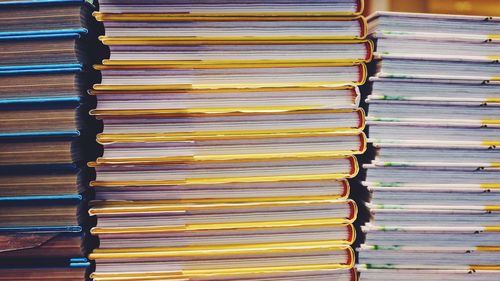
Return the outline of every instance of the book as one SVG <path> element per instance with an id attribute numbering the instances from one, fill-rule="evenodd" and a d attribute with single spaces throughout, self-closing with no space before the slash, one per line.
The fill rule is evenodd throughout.
<path id="1" fill-rule="evenodd" d="M 0 235 L 0 239 L 2 247 L 2 251 L 0 254 L 0 259 L 33 258 L 58 258 L 65 257 L 69 255 L 74 256 L 82 256 L 83 252 L 81 247 L 82 239 L 81 235 L 79 233 L 71 232 L 46 232 L 44 233 L 28 232 L 22 233 L 6 233 Z"/>
<path id="2" fill-rule="evenodd" d="M 316 180 L 265 181 L 225 183 L 209 182 L 195 184 L 190 182 L 175 184 L 146 184 L 138 186 L 133 185 L 111 186 L 100 186 L 93 182 L 93 187 L 99 192 L 95 195 L 97 200 L 105 200 L 112 198 L 119 200 L 126 200 L 137 201 L 157 199 L 159 200 L 190 199 L 203 199 L 209 194 L 214 198 L 227 199 L 248 198 L 258 192 L 260 196 L 267 198 L 277 198 L 285 196 L 292 196 L 296 197 L 311 196 L 319 197 L 326 196 L 332 196 L 340 199 L 348 197 L 350 193 L 350 186 L 347 180 L 326 179 L 322 180 Z"/>
<path id="3" fill-rule="evenodd" d="M 159 272 L 150 278 L 176 279 L 188 276 L 194 280 L 215 280 L 235 278 L 244 279 L 253 279 L 260 280 L 260 279 L 277 281 L 288 280 L 306 280 L 309 278 L 318 278 L 318 280 L 329 280 L 333 278 L 337 280 L 352 280 L 357 277 L 356 271 L 351 268 L 340 267 L 336 265 L 328 264 L 316 264 L 312 265 L 284 266 L 279 267 L 275 266 L 264 266 L 244 268 L 237 268 L 236 270 L 220 269 L 196 270 L 168 271 L 168 270 Z M 106 273 L 94 273 L 90 275 L 96 280 L 113 280 L 112 274 Z M 134 274 L 141 276 L 145 273 L 139 272 Z"/>
<path id="4" fill-rule="evenodd" d="M 101 227 L 97 226 L 92 229 L 92 233 L 99 235 L 100 241 L 100 249 L 146 248 L 157 247 L 173 247 L 183 245 L 230 245 L 283 242 L 318 241 L 324 240 L 325 235 L 329 237 L 329 240 L 338 244 L 349 245 L 353 243 L 356 237 L 352 224 L 339 224 L 334 220 L 326 220 L 320 221 L 308 220 L 296 221 L 261 221 L 248 223 L 246 228 L 245 224 L 237 223 L 227 223 L 219 229 L 204 229 L 199 227 L 191 229 L 187 228 L 183 231 L 178 231 L 174 228 L 169 229 L 165 227 L 162 231 L 149 230 L 145 228 L 141 229 L 134 228 L 122 229 L 107 227 Z"/>
<path id="5" fill-rule="evenodd" d="M 307 4 L 299 1 L 278 1 L 280 0 L 267 1 L 255 0 L 243 2 L 218 0 L 219 1 L 163 1 L 151 0 L 143 1 L 139 4 L 135 4 L 122 0 L 104 0 L 99 2 L 101 11 L 108 13 L 151 13 L 174 14 L 181 14 L 185 13 L 194 14 L 205 14 L 224 15 L 231 16 L 252 13 L 285 16 L 292 14 L 300 14 L 315 15 L 319 14 L 338 15 L 348 15 L 359 14 L 363 11 L 364 5 L 364 1 L 354 0 L 346 0 L 324 1 L 319 0 L 309 1 Z"/>
<path id="6" fill-rule="evenodd" d="M 125 272 L 130 272 L 140 276 L 151 270 L 155 270 L 154 276 L 166 278 L 177 275 L 192 276 L 203 275 L 203 271 L 215 275 L 230 271 L 233 276 L 244 275 L 250 273 L 257 274 L 266 272 L 265 268 L 272 269 L 272 268 L 286 270 L 285 274 L 293 274 L 293 268 L 309 267 L 319 269 L 328 264 L 330 268 L 339 269 L 348 269 L 354 258 L 353 252 L 349 246 L 338 246 L 334 244 L 322 242 L 310 243 L 286 243 L 218 246 L 184 247 L 179 247 L 159 249 L 155 252 L 143 252 L 139 249 L 114 253 L 103 250 L 96 251 L 89 256 L 95 259 L 99 269 L 90 276 L 99 280 L 107 280 L 114 275 L 111 272 L 121 268 Z M 133 272 L 129 268 L 125 263 L 107 265 L 105 259 L 114 259 L 126 261 L 132 259 L 132 265 L 136 265 Z M 133 260 L 139 260 L 149 261 L 144 264 L 135 264 Z M 308 258 L 301 255 L 297 256 L 298 252 L 308 252 Z M 176 257 L 179 261 L 169 261 L 169 257 Z"/>
<path id="7" fill-rule="evenodd" d="M 1 1 L 0 5 L 2 9 L 0 13 L 0 36 L 10 36 L 15 37 L 25 35 L 43 35 L 49 33 L 66 34 L 70 34 L 77 30 L 86 33 L 91 26 L 88 21 L 90 15 L 94 8 L 90 1 L 82 0 L 13 0 L 11 1 Z"/>
<path id="8" fill-rule="evenodd" d="M 369 27 L 369 33 L 376 33 L 382 31 L 388 31 L 396 33 L 416 34 L 426 36 L 426 38 L 440 36 L 450 37 L 481 38 L 487 39 L 492 38 L 499 34 L 498 18 L 489 16 L 450 15 L 440 14 L 411 13 L 399 12 L 381 12 L 379 11 L 371 15 L 368 19 L 371 23 Z"/>
<path id="9" fill-rule="evenodd" d="M 363 84 L 365 80 L 366 68 L 365 63 L 346 63 L 330 61 L 258 61 L 202 61 L 198 62 L 188 61 L 168 62 L 158 61 L 134 62 L 128 65 L 126 61 L 104 61 L 104 65 L 99 65 L 95 68 L 101 71 L 102 77 L 101 84 L 93 88 L 97 90 L 109 89 L 118 90 L 132 86 L 141 89 L 158 89 L 159 86 L 173 88 L 185 87 L 206 88 L 232 88 L 236 86 L 243 87 L 273 87 L 291 84 L 301 86 L 322 86 L 350 84 Z"/>
<path id="10" fill-rule="evenodd" d="M 435 269 L 407 268 L 403 267 L 397 268 L 376 268 L 375 266 L 365 265 L 364 268 L 358 269 L 361 275 L 366 276 L 366 278 L 375 279 L 394 280 L 401 280 L 401 278 L 406 278 L 410 275 L 416 278 L 425 278 L 425 280 L 443 280 L 443 278 L 452 278 L 452 280 L 495 280 L 495 276 L 499 273 L 495 270 L 482 269 L 474 267 L 470 268 L 466 267 L 446 270 Z"/>
<path id="11" fill-rule="evenodd" d="M 31 280 L 85 280 L 81 277 L 86 275 L 87 269 L 90 265 L 90 262 L 85 258 L 74 258 L 70 260 L 64 260 L 52 261 L 48 263 L 43 259 L 36 258 L 38 259 L 30 259 L 20 262 L 17 260 L 2 261 L 2 267 L 0 267 L 0 280 L 14 280 L 18 281 Z"/>
<path id="12" fill-rule="evenodd" d="M 431 101 L 435 104 L 467 105 L 496 103 L 499 100 L 495 90 L 498 83 L 494 81 L 489 81 L 489 83 L 483 83 L 483 81 L 463 80 L 455 80 L 417 79 L 395 79 L 376 77 L 369 77 L 372 84 L 372 92 L 368 100 L 391 100 L 409 103 L 415 103 Z M 399 87 L 405 87 L 405 91 L 399 91 Z M 381 95 L 382 91 L 385 95 Z"/>
<path id="13" fill-rule="evenodd" d="M 0 84 L 0 148 L 1 152 L 0 173 L 0 280 L 54 280 L 67 281 L 86 280 L 90 263 L 86 257 L 88 219 L 85 211 L 89 193 L 86 189 L 89 175 L 85 163 L 95 157 L 95 146 L 86 142 L 94 130 L 87 113 L 93 101 L 84 94 L 94 78 L 88 65 L 94 63 L 94 56 L 88 52 L 89 45 L 97 39 L 90 15 L 94 6 L 82 0 L 44 0 L 39 1 L 0 1 Z"/>
<path id="14" fill-rule="evenodd" d="M 370 61 L 373 53 L 373 46 L 370 40 L 342 40 L 320 39 L 311 40 L 306 36 L 302 37 L 292 36 L 278 40 L 267 37 L 254 37 L 248 41 L 249 37 L 185 37 L 117 37 L 103 36 L 99 39 L 110 48 L 110 60 L 131 60 L 138 61 L 151 60 L 166 61 L 189 60 L 222 60 L 261 59 L 278 60 L 282 59 L 297 60 L 323 60 L 327 59 L 346 62 L 359 61 Z"/>
<path id="15" fill-rule="evenodd" d="M 138 14 L 107 14 L 95 13 L 96 20 L 102 20 L 108 37 L 121 37 L 125 36 L 138 37 L 201 37 L 206 34 L 215 37 L 282 37 L 286 38 L 293 37 L 297 34 L 305 34 L 312 39 L 318 38 L 339 39 L 363 39 L 366 35 L 366 22 L 363 16 L 347 17 L 321 16 L 310 17 L 301 15 L 286 17 L 260 16 L 256 14 L 233 17 L 204 15 L 180 15 L 148 14 L 144 15 Z M 152 21 L 152 24 L 147 21 Z"/>
<path id="16" fill-rule="evenodd" d="M 500 138 L 498 108 L 496 74 L 499 68 L 496 62 L 498 53 L 496 36 L 500 31 L 497 18 L 482 17 L 382 12 L 369 17 L 369 32 L 376 42 L 375 58 L 376 62 L 375 72 L 371 78 L 372 88 L 366 99 L 367 111 L 368 142 L 375 148 L 371 162 L 362 166 L 367 169 L 365 178 L 367 219 L 361 228 L 365 238 L 358 250 L 358 268 L 361 280 L 491 280 L 498 269 L 498 222 L 498 184 L 500 180 L 497 145 Z"/>
<path id="17" fill-rule="evenodd" d="M 103 147 L 103 155 L 87 164 L 96 171 L 96 179 L 89 184 L 97 193 L 88 213 L 98 221 L 90 232 L 99 238 L 100 244 L 89 256 L 97 265 L 90 277 L 96 280 L 134 279 L 247 280 L 356 280 L 352 245 L 356 238 L 353 223 L 357 215 L 357 205 L 348 198 L 350 189 L 348 180 L 358 174 L 357 156 L 366 150 L 365 122 L 364 111 L 359 108 L 360 96 L 358 86 L 365 82 L 367 74 L 366 64 L 373 58 L 373 44 L 366 38 L 366 20 L 360 15 L 364 1 L 313 1 L 306 4 L 294 1 L 148 1 L 130 3 L 119 0 L 100 1 L 100 10 L 92 15 L 104 25 L 105 35 L 98 39 L 110 49 L 110 57 L 93 67 L 101 72 L 102 79 L 88 92 L 97 98 L 97 107 L 89 113 L 104 124 L 96 139 Z"/>

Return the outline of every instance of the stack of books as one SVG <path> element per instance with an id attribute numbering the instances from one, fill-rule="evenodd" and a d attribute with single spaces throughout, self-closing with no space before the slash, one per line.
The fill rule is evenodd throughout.
<path id="1" fill-rule="evenodd" d="M 104 23 L 105 35 L 101 39 L 110 49 L 110 59 L 95 67 L 102 73 L 102 82 L 94 86 L 91 94 L 97 96 L 98 106 L 91 113 L 103 122 L 103 132 L 96 138 L 104 147 L 103 156 L 90 164 L 96 171 L 96 180 L 91 182 L 97 196 L 89 212 L 97 218 L 97 225 L 90 231 L 99 238 L 100 244 L 89 256 L 96 262 L 96 271 L 90 275 L 95 280 L 276 280 L 353 280 L 356 275 L 353 268 L 354 258 L 350 245 L 356 237 L 351 223 L 356 219 L 357 205 L 350 199 L 348 179 L 359 171 L 355 155 L 365 151 L 364 114 L 358 107 L 360 97 L 357 86 L 366 80 L 365 62 L 372 58 L 372 44 L 365 39 L 366 22 L 360 15 L 363 1 L 345 0 L 323 1 L 216 1 L 102 0 L 96 18 Z"/>
<path id="2" fill-rule="evenodd" d="M 84 104 L 85 84 L 91 78 L 85 77 L 84 64 L 88 59 L 84 51 L 87 40 L 86 18 L 91 19 L 92 6 L 80 1 L 41 0 L 37 1 L 0 1 L 0 225 L 0 280 L 85 280 L 85 271 L 89 264 L 82 248 L 82 225 L 86 212 L 80 209 L 84 206 L 85 173 L 81 169 L 92 155 L 84 152 L 82 136 L 85 132 L 87 110 Z"/>
<path id="3" fill-rule="evenodd" d="M 372 79 L 372 93 L 368 97 L 368 139 L 376 149 L 375 158 L 368 166 L 365 184 L 372 196 L 368 204 L 372 218 L 363 228 L 367 238 L 359 250 L 361 280 L 498 280 L 500 265 L 500 150 L 500 85 L 497 81 L 500 70 L 500 45 L 498 40 L 500 33 L 500 19 L 488 17 L 395 13 L 379 13 L 369 17 L 369 29 L 376 41 L 377 73 Z"/>

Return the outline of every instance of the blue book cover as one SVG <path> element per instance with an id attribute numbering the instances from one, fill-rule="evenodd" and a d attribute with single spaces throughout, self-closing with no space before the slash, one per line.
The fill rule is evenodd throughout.
<path id="1" fill-rule="evenodd" d="M 3 107 L 7 107 L 7 109 L 12 109 L 18 107 L 28 106 L 33 105 L 42 106 L 46 105 L 47 106 L 55 105 L 60 106 L 72 106 L 76 107 L 80 104 L 81 100 L 81 96 L 66 96 L 62 97 L 58 96 L 56 97 L 36 97 L 16 98 L 12 98 L 0 99 L 0 109 Z"/>
<path id="2" fill-rule="evenodd" d="M 77 225 L 72 225 L 74 226 L 68 225 L 70 226 L 33 226 L 11 227 L 0 227 L 0 233 L 6 233 L 27 232 L 38 233 L 59 232 L 82 232 L 82 227 Z"/>
<path id="3" fill-rule="evenodd" d="M 76 39 L 80 38 L 82 35 L 88 32 L 86 28 L 80 28 L 76 29 L 51 30 L 28 31 L 16 32 L 0 32 L 0 42 L 5 41 L 21 41 L 38 40 L 42 39 L 46 40 L 69 39 L 71 38 Z"/>
<path id="4" fill-rule="evenodd" d="M 4 207 L 11 206 L 30 206 L 28 207 L 37 206 L 41 207 L 46 206 L 72 206 L 80 204 L 83 200 L 83 196 L 79 194 L 69 194 L 37 195 L 23 195 L 17 196 L 6 196 L 0 195 L 0 209 L 3 205 Z M 61 174 L 67 173 L 67 171 L 63 171 Z M 2 172 L 2 174 L 6 174 L 6 172 Z M 36 171 L 37 174 L 41 171 Z"/>
<path id="5" fill-rule="evenodd" d="M 2 40 L 26 38 L 32 37 L 53 36 L 61 36 L 65 35 L 67 36 L 77 34 L 84 34 L 89 33 L 87 29 L 82 27 L 82 28 L 61 29 L 41 30 L 19 31 L 6 31 L 0 32 L 0 37 Z"/>
<path id="6" fill-rule="evenodd" d="M 70 267 L 83 267 L 85 268 L 90 266 L 90 263 L 88 259 L 86 258 L 73 258 L 71 259 L 70 260 Z"/>
<path id="7" fill-rule="evenodd" d="M 20 204 L 31 204 L 50 203 L 52 202 L 56 204 L 60 201 L 65 202 L 71 202 L 78 203 L 82 200 L 82 196 L 78 194 L 73 194 L 69 195 L 58 195 L 36 196 L 24 196 L 4 197 L 0 194 L 0 206 L 5 203 L 13 204 L 11 203 Z"/>
<path id="8" fill-rule="evenodd" d="M 8 76 L 28 74 L 66 73 L 79 72 L 83 70 L 83 64 L 45 64 L 43 65 L 32 65 L 10 66 L 0 66 L 0 76 Z"/>
<path id="9" fill-rule="evenodd" d="M 0 133 L 0 141 L 3 139 L 7 139 L 24 138 L 28 139 L 43 138 L 57 138 L 72 137 L 76 137 L 80 136 L 80 132 L 77 130 L 73 130 L 75 131 L 53 131 L 47 132 L 49 131 L 39 132 L 24 132 L 4 133 Z"/>
<path id="10" fill-rule="evenodd" d="M 53 5 L 80 5 L 87 1 L 85 0 L 13 0 L 11 1 L 6 1 L 0 2 L 0 7 L 6 7 L 25 6 L 32 6 Z"/>

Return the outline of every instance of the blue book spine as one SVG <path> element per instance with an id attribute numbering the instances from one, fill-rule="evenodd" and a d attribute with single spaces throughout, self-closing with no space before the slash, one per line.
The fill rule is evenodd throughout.
<path id="1" fill-rule="evenodd" d="M 5 35 L 0 36 L 0 42 L 5 41 L 19 41 L 42 40 L 46 40 L 51 39 L 49 40 L 68 39 L 77 39 L 81 37 L 81 34 L 86 33 L 86 29 L 82 28 L 83 29 L 75 29 L 71 31 L 65 32 L 60 33 L 56 30 L 51 33 L 32 34 L 10 35 Z"/>
<path id="2" fill-rule="evenodd" d="M 25 138 L 33 139 L 38 138 L 48 138 L 53 137 L 57 138 L 70 137 L 76 137 L 80 136 L 80 132 L 76 130 L 74 131 L 63 131 L 41 132 L 26 132 L 4 133 L 0 133 L 0 141 L 3 139 Z"/>
<path id="3" fill-rule="evenodd" d="M 86 1 L 84 0 L 16 0 L 18 1 L 14 0 L 12 1 L 8 1 L 0 2 L 0 7 L 7 7 L 26 6 L 50 6 L 61 5 L 82 4 Z"/>
<path id="4" fill-rule="evenodd" d="M 72 34 L 78 33 L 79 34 L 87 34 L 88 30 L 85 28 L 70 28 L 72 29 L 42 30 L 19 31 L 8 31 L 0 32 L 0 38 L 5 38 L 7 39 L 12 37 L 15 38 L 23 36 L 23 37 L 34 36 L 41 36 L 45 35 L 48 36 L 52 36 L 55 34 L 59 35 Z"/>
<path id="5" fill-rule="evenodd" d="M 70 267 L 88 267 L 90 266 L 90 262 L 85 258 L 71 258 L 70 261 Z"/>
<path id="6" fill-rule="evenodd" d="M 4 197 L 0 197 L 0 205 L 5 202 L 11 203 L 12 202 L 19 202 L 19 204 L 37 204 L 41 202 L 63 201 L 64 202 L 73 202 L 77 203 L 81 201 L 82 200 L 82 196 L 78 194 L 74 194 L 70 195 L 59 195 L 37 196 L 26 196 Z"/>
<path id="7" fill-rule="evenodd" d="M 58 73 L 77 72 L 83 69 L 83 64 L 45 64 L 43 65 L 31 65 L 9 66 L 0 66 L 0 76 L 30 74 Z"/>
<path id="8" fill-rule="evenodd" d="M 20 98 L 16 98 L 0 99 L 0 106 L 15 106 L 19 105 L 20 106 L 34 104 L 62 104 L 77 105 L 81 102 L 81 97 L 77 96 L 66 96 L 64 97 L 40 97 Z M 12 107 L 9 108 L 12 109 Z"/>
<path id="9" fill-rule="evenodd" d="M 74 233 L 83 231 L 81 226 L 27 226 L 25 227 L 0 227 L 0 233 L 6 233 L 27 232 L 46 233 L 49 232 L 70 232 Z"/>

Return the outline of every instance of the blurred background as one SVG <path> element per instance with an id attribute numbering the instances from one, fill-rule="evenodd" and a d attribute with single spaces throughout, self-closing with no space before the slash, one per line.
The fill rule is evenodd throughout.
<path id="1" fill-rule="evenodd" d="M 365 15 L 369 15 L 375 11 L 389 11 L 412 12 L 437 13 L 474 15 L 493 16 L 500 16 L 500 0 L 365 0 Z"/>

